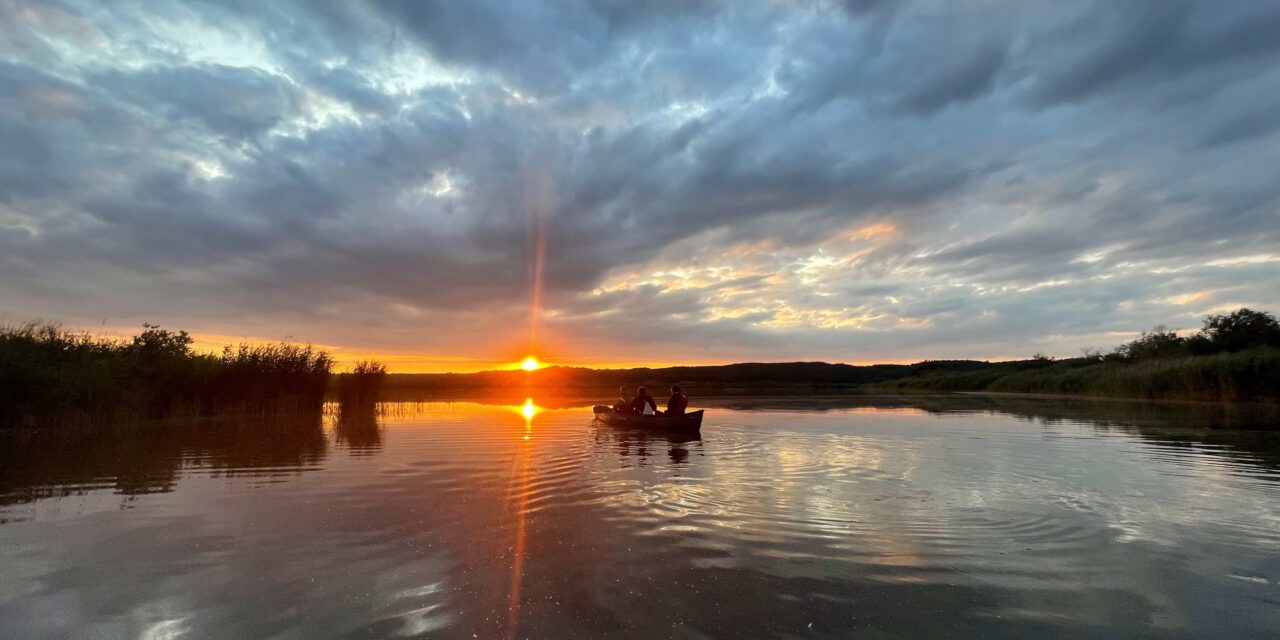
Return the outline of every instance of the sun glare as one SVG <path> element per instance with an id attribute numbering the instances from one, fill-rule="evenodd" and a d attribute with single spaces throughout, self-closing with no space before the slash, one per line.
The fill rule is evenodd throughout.
<path id="1" fill-rule="evenodd" d="M 541 363 L 532 355 L 525 358 L 521 363 L 520 367 L 526 371 L 535 371 L 541 368 Z"/>
<path id="2" fill-rule="evenodd" d="M 538 407 L 533 402 L 531 398 L 527 398 L 520 411 L 527 420 L 531 420 L 535 416 L 538 411 Z"/>

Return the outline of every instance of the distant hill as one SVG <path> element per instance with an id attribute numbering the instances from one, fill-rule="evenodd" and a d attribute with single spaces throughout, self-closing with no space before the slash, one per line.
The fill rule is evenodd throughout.
<path id="1" fill-rule="evenodd" d="M 513 402 L 528 395 L 613 398 L 619 385 L 647 386 L 655 396 L 664 397 L 670 384 L 680 384 L 693 396 L 836 394 L 855 392 L 937 392 L 974 391 L 1242 401 L 1276 399 L 1280 383 L 1280 349 L 1261 347 L 1234 353 L 1166 358 L 1133 362 L 1098 357 L 1058 360 L 1042 357 L 1016 361 L 931 360 L 910 364 L 847 365 L 818 362 L 746 363 L 715 366 L 683 366 L 660 368 L 604 369 L 552 367 L 533 372 L 507 370 L 462 374 L 389 374 L 382 388 L 388 399 L 485 396 L 501 397 Z"/>
<path id="2" fill-rule="evenodd" d="M 533 372 L 517 371 L 492 371 L 464 374 L 389 374 L 383 389 L 392 392 L 446 393 L 476 391 L 553 390 L 567 392 L 612 392 L 620 385 L 637 386 L 642 384 L 663 392 L 670 384 L 680 384 L 693 394 L 724 393 L 844 391 L 861 386 L 909 377 L 921 372 L 970 372 L 993 366 L 987 362 L 958 360 L 954 361 L 927 361 L 909 365 L 881 364 L 864 366 L 818 362 L 752 363 L 709 366 L 681 366 L 661 368 L 597 369 L 569 367 L 550 367 Z"/>

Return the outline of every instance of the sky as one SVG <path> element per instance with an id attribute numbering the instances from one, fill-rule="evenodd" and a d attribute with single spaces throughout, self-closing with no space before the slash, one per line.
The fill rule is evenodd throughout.
<path id="1" fill-rule="evenodd" d="M 145 321 L 192 332 L 202 345 L 286 338 L 324 346 L 343 359 L 378 356 L 398 372 L 490 369 L 535 353 L 545 362 L 591 366 L 758 361 L 906 362 L 929 358 L 1006 359 L 1112 347 L 1155 325 L 1194 330 L 1204 315 L 1245 307 L 1280 312 L 1280 5 L 1275 2 L 1151 0 L 1117 2 L 866 0 L 458 2 L 396 0 L 0 2 L 0 322 L 44 320 L 111 335 L 132 335 Z"/>

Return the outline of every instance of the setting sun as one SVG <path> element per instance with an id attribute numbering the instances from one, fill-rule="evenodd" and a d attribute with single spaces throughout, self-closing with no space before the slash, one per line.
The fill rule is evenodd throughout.
<path id="1" fill-rule="evenodd" d="M 584 637 L 1001 637 L 1280 638 L 1280 179 L 1280 40 L 1280 0 L 727 0 L 458 0 L 202 1 L 0 0 L 0 302 L 0 560 L 0 638 L 301 636 L 322 640 L 364 632 L 502 640 Z"/>

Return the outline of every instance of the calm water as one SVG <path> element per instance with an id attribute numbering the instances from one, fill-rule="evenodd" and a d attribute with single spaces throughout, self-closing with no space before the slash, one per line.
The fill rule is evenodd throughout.
<path id="1" fill-rule="evenodd" d="M 528 420 L 517 407 L 463 403 L 388 406 L 383 417 L 275 427 L 181 427 L 117 433 L 15 434 L 0 441 L 0 638 L 303 638 L 352 637 L 535 638 L 1276 637 L 1280 630 L 1280 431 L 1206 430 L 1187 407 L 1026 400 L 865 398 L 815 402 L 712 403 L 699 441 L 594 426 L 584 408 L 541 409 Z"/>

